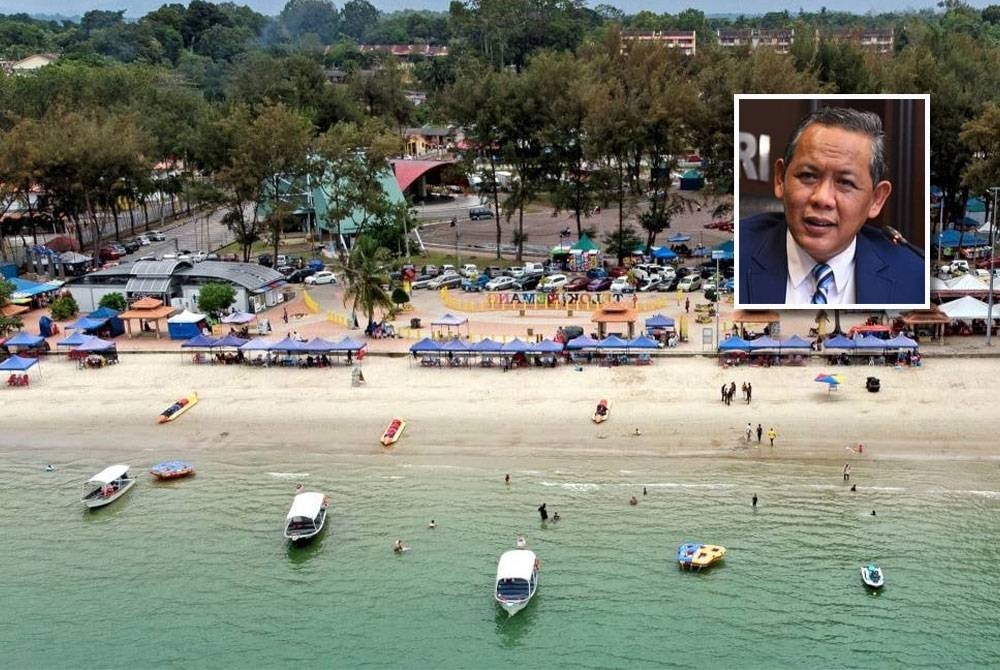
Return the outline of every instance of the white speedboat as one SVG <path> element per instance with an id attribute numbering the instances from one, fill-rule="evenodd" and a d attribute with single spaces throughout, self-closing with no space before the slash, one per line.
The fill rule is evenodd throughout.
<path id="1" fill-rule="evenodd" d="M 885 581 L 882 569 L 877 565 L 873 563 L 861 567 L 860 572 L 862 580 L 866 586 L 877 590 L 883 586 Z"/>
<path id="2" fill-rule="evenodd" d="M 286 517 L 284 537 L 294 542 L 302 542 L 310 539 L 319 534 L 324 525 L 329 502 L 327 496 L 318 492 L 301 492 L 295 496 L 291 507 Z"/>
<path id="3" fill-rule="evenodd" d="M 535 594 L 538 586 L 538 575 L 540 564 L 534 552 L 526 549 L 516 549 L 505 552 L 499 559 L 496 576 L 495 589 L 495 599 L 508 614 L 512 616 L 525 607 Z"/>
<path id="4" fill-rule="evenodd" d="M 89 508 L 96 508 L 105 506 L 118 499 L 135 484 L 136 480 L 129 475 L 129 465 L 120 464 L 109 467 L 95 475 L 85 483 L 81 500 Z"/>

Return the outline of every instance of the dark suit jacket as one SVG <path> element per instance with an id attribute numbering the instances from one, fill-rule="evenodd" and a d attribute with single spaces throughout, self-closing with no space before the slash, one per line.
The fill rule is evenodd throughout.
<path id="1" fill-rule="evenodd" d="M 906 246 L 896 246 L 874 227 L 865 224 L 856 236 L 855 275 L 856 304 L 888 305 L 893 304 L 923 304 L 927 277 L 923 258 Z M 740 221 L 739 255 L 737 271 L 739 279 L 738 292 L 740 304 L 784 304 L 787 283 L 786 222 L 783 213 L 765 213 Z"/>

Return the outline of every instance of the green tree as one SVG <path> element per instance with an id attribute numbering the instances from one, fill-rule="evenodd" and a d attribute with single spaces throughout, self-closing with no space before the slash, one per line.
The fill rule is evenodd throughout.
<path id="1" fill-rule="evenodd" d="M 365 0 L 349 0 L 342 6 L 340 28 L 342 33 L 364 44 L 368 30 L 376 25 L 380 13 L 373 5 Z"/>
<path id="2" fill-rule="evenodd" d="M 633 250 L 642 245 L 642 241 L 635 228 L 630 225 L 626 225 L 620 231 L 613 231 L 606 234 L 603 239 L 605 253 L 609 255 L 615 256 L 620 259 L 627 255 L 631 254 Z"/>
<path id="3" fill-rule="evenodd" d="M 220 314 L 234 304 L 236 297 L 234 288 L 229 283 L 214 282 L 210 282 L 203 285 L 200 290 L 197 299 L 197 305 L 202 312 L 210 315 L 214 318 L 218 318 Z"/>
<path id="4" fill-rule="evenodd" d="M 54 299 L 50 305 L 50 311 L 53 319 L 57 321 L 65 321 L 77 315 L 79 311 L 78 305 L 71 293 L 67 291 L 60 294 Z"/>
<path id="5" fill-rule="evenodd" d="M 6 337 L 9 333 L 23 328 L 23 320 L 17 316 L 7 316 L 0 312 L 0 336 Z M 15 290 L 14 284 L 0 277 L 0 307 L 6 306 L 9 302 L 11 296 Z"/>
<path id="6" fill-rule="evenodd" d="M 106 307 L 121 312 L 127 310 L 127 304 L 125 296 L 121 293 L 117 292 L 106 294 L 101 298 L 99 305 L 101 307 Z"/>
<path id="7" fill-rule="evenodd" d="M 349 307 L 355 316 L 354 321 L 357 322 L 356 313 L 360 311 L 366 318 L 368 324 L 373 323 L 376 310 L 387 312 L 393 308 L 393 300 L 386 288 L 390 281 L 388 265 L 391 256 L 388 250 L 377 245 L 377 240 L 361 235 L 356 241 L 349 254 L 341 254 L 345 284 L 343 300 L 345 307 Z"/>

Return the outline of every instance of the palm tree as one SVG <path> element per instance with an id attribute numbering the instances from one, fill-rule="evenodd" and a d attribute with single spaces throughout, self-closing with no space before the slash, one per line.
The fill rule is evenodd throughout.
<path id="1" fill-rule="evenodd" d="M 379 246 L 376 239 L 359 236 L 350 252 L 341 256 L 345 278 L 344 307 L 350 306 L 355 324 L 357 323 L 357 312 L 361 311 L 367 318 L 367 323 L 371 324 L 374 320 L 375 310 L 380 309 L 384 312 L 390 311 L 393 307 L 391 295 L 385 287 L 390 283 L 388 264 L 391 252 Z"/>

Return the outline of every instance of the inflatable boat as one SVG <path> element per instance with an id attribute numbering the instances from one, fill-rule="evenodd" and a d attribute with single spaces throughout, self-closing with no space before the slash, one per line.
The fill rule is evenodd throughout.
<path id="1" fill-rule="evenodd" d="M 165 423 L 176 419 L 198 402 L 198 398 L 197 393 L 193 392 L 188 395 L 180 399 L 162 412 L 158 418 L 158 423 Z"/>
<path id="2" fill-rule="evenodd" d="M 385 446 L 391 446 L 398 440 L 406 425 L 406 423 L 402 418 L 393 418 L 385 430 L 381 438 L 381 443 Z"/>

